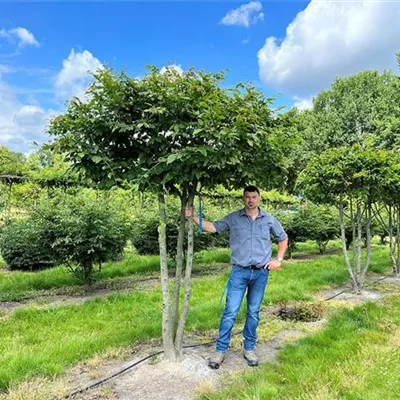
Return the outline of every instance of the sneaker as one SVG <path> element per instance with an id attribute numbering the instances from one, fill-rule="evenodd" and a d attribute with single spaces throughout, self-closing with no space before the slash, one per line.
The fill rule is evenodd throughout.
<path id="1" fill-rule="evenodd" d="M 218 369 L 224 360 L 226 352 L 215 351 L 210 355 L 208 366 L 213 369 Z"/>
<path id="2" fill-rule="evenodd" d="M 246 359 L 249 366 L 258 366 L 259 362 L 258 356 L 256 354 L 254 350 L 244 350 L 244 358 Z"/>

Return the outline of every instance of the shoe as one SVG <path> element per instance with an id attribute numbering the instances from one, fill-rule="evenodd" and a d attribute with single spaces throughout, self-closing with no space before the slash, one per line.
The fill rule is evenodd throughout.
<path id="1" fill-rule="evenodd" d="M 253 367 L 254 366 L 258 366 L 259 362 L 258 356 L 256 354 L 254 350 L 244 350 L 244 357 L 247 361 L 248 365 Z"/>
<path id="2" fill-rule="evenodd" d="M 225 358 L 226 353 L 225 352 L 215 351 L 210 355 L 208 366 L 213 369 L 218 369 L 224 360 Z"/>

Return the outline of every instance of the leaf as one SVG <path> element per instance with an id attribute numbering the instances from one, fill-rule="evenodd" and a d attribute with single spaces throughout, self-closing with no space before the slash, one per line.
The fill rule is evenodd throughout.
<path id="1" fill-rule="evenodd" d="M 175 153 L 170 155 L 169 155 L 167 159 L 167 164 L 171 164 L 172 163 L 181 156 L 177 153 Z"/>
<path id="2" fill-rule="evenodd" d="M 96 156 L 91 156 L 92 161 L 96 164 L 100 163 L 103 159 L 101 156 L 95 155 Z"/>

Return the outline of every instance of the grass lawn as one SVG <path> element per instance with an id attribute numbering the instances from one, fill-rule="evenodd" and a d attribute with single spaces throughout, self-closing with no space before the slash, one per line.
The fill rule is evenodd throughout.
<path id="1" fill-rule="evenodd" d="M 0 389 L 6 389 L 9 385 L 37 375 L 53 376 L 59 374 L 67 366 L 111 348 L 131 345 L 148 339 L 161 337 L 161 293 L 158 287 L 151 290 L 123 295 L 112 295 L 99 299 L 88 301 L 83 304 L 39 309 L 32 307 L 20 309 L 0 317 Z M 288 262 L 283 270 L 272 273 L 264 304 L 272 304 L 286 300 L 309 300 L 315 291 L 337 284 L 343 283 L 347 278 L 341 257 L 336 255 L 330 255 L 311 260 L 293 261 Z M 192 288 L 191 307 L 188 318 L 187 330 L 214 331 L 218 324 L 223 305 L 220 299 L 229 271 L 228 267 L 225 273 L 213 276 L 199 277 L 193 280 Z M 381 273 L 388 265 L 386 248 L 374 248 L 371 269 Z M 244 318 L 241 312 L 239 319 Z"/>
<path id="2" fill-rule="evenodd" d="M 34 292 L 39 291 L 69 287 L 79 287 L 83 284 L 76 278 L 63 266 L 53 268 L 34 272 L 28 272 L 14 271 L 10 273 L 0 273 L 0 301 L 17 301 L 32 296 Z M 159 267 L 159 256 L 139 256 L 131 253 L 127 253 L 121 262 L 109 262 L 104 264 L 99 277 L 99 281 L 110 279 L 148 274 L 154 274 L 158 277 Z M 215 262 L 229 263 L 229 250 L 225 249 L 219 249 L 208 252 L 201 252 L 195 255 L 195 262 L 197 265 Z"/>

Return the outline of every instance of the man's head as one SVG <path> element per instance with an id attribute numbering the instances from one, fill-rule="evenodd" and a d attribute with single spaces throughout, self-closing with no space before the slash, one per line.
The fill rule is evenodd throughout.
<path id="1" fill-rule="evenodd" d="M 253 185 L 248 185 L 250 186 L 245 187 L 243 193 L 243 202 L 245 206 L 245 209 L 249 211 L 256 209 L 258 209 L 260 201 L 260 193 L 259 188 Z"/>

